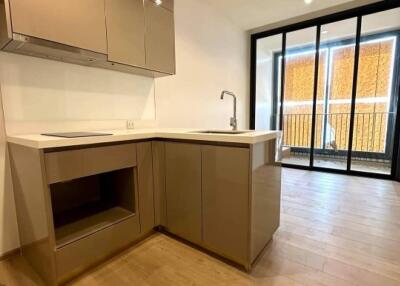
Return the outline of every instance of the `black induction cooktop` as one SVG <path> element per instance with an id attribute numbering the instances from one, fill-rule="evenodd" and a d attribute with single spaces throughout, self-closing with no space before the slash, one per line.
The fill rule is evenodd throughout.
<path id="1" fill-rule="evenodd" d="M 45 133 L 41 134 L 41 135 L 57 137 L 70 138 L 84 137 L 99 136 L 103 136 L 114 135 L 110 133 L 88 132 L 61 132 L 59 133 Z"/>

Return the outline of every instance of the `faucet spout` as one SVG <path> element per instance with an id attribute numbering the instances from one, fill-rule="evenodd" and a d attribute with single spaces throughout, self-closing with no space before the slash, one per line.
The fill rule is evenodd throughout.
<path id="1" fill-rule="evenodd" d="M 237 116 L 236 111 L 237 107 L 237 99 L 234 93 L 226 90 L 223 90 L 221 93 L 221 100 L 225 99 L 224 98 L 224 95 L 227 94 L 233 97 L 233 117 L 230 118 L 230 126 L 232 126 L 233 130 L 237 130 Z"/>

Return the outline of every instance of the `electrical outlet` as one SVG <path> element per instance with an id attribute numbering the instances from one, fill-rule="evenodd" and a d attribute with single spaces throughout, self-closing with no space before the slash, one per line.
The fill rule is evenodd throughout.
<path id="1" fill-rule="evenodd" d="M 127 119 L 126 124 L 127 129 L 134 129 L 134 120 L 128 120 Z"/>

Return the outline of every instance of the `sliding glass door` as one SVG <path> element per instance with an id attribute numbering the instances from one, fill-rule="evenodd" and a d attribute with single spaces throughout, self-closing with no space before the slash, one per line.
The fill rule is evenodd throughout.
<path id="1" fill-rule="evenodd" d="M 354 70 L 354 55 L 356 38 L 357 18 L 350 19 L 336 22 L 321 26 L 320 47 L 319 52 L 325 54 L 327 59 L 322 65 L 323 69 L 318 75 L 323 91 L 323 96 L 317 99 L 317 111 L 315 116 L 316 130 L 314 141 L 314 160 L 313 165 L 317 167 L 338 169 L 343 170 L 347 170 L 347 164 L 352 95 Z"/>
<path id="2" fill-rule="evenodd" d="M 283 163 L 288 166 L 299 166 L 303 168 L 334 170 L 349 173 L 370 173 L 394 176 L 393 158 L 397 152 L 399 142 L 397 111 L 399 92 L 400 48 L 400 7 L 375 13 L 359 11 L 355 11 L 353 17 L 343 17 L 338 21 L 323 20 L 307 27 L 296 29 L 292 26 L 282 32 L 253 38 L 252 59 L 252 127 L 258 129 L 282 129 Z M 254 59 L 257 64 L 254 70 Z"/>
<path id="3" fill-rule="evenodd" d="M 281 117 L 283 134 L 283 144 L 287 154 L 283 159 L 284 163 L 308 166 L 310 163 L 310 152 L 312 136 L 313 94 L 314 96 L 314 75 L 316 52 L 316 27 L 313 27 L 292 32 L 286 34 L 286 43 L 284 61 L 284 74 L 283 113 Z M 282 69 L 277 72 L 282 74 Z"/>
<path id="4" fill-rule="evenodd" d="M 399 90 L 399 84 L 398 75 L 400 62 L 399 55 L 400 8 L 369 15 L 362 17 L 361 40 L 359 55 L 359 59 L 357 83 L 357 91 L 355 100 L 354 121 L 354 128 L 351 153 L 351 170 L 387 174 L 391 173 L 396 115 Z"/>

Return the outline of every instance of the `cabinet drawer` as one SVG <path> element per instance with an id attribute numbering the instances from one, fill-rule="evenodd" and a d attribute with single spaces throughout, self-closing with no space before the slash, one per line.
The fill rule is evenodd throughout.
<path id="1" fill-rule="evenodd" d="M 45 153 L 45 166 L 47 178 L 47 182 L 50 184 L 73 179 L 125 168 L 136 166 L 136 146 L 133 142 L 128 144 L 123 144 L 107 146 L 87 148 L 75 150 L 60 151 Z"/>
<path id="2" fill-rule="evenodd" d="M 102 230 L 82 239 L 57 250 L 56 253 L 56 259 L 57 275 L 59 282 L 61 282 L 75 275 L 94 264 L 111 255 L 117 251 L 127 246 L 132 242 L 139 238 L 140 232 L 140 228 L 138 216 L 133 216 L 121 222 Z"/>

